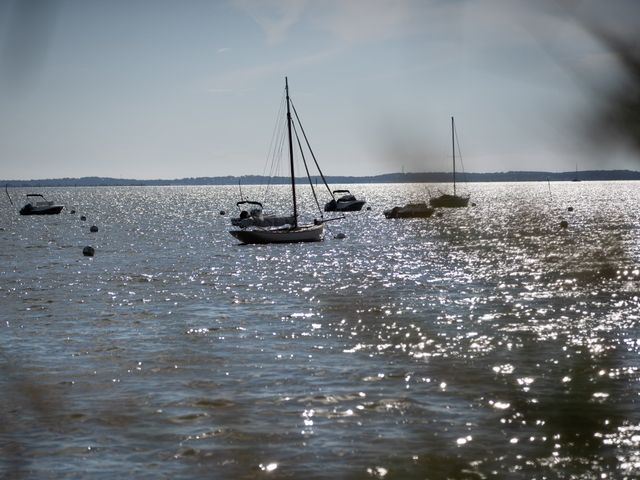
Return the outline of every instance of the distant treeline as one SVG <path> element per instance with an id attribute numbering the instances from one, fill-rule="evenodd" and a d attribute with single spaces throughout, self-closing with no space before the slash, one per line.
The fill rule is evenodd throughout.
<path id="1" fill-rule="evenodd" d="M 100 186 L 154 186 L 217 185 L 237 185 L 240 181 L 242 185 L 286 184 L 290 182 L 289 177 L 270 177 L 255 175 L 243 176 L 195 177 L 169 180 L 165 179 L 145 180 L 99 177 L 64 178 L 31 180 L 1 180 L 2 183 L 13 187 Z M 514 182 L 537 181 L 571 181 L 575 179 L 583 181 L 626 180 L 640 180 L 640 172 L 628 170 L 591 170 L 576 172 L 555 172 L 517 171 L 489 173 L 470 173 L 462 174 L 457 178 L 463 182 Z M 395 173 L 372 176 L 332 176 L 326 177 L 329 185 L 346 184 L 373 183 L 442 183 L 451 181 L 451 173 L 441 172 L 431 173 Z M 299 178 L 299 182 L 306 183 L 307 179 Z M 313 181 L 321 182 L 320 178 L 313 177 Z"/>

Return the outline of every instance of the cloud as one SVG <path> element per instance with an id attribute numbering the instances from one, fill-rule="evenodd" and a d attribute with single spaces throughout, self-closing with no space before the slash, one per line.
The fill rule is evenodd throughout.
<path id="1" fill-rule="evenodd" d="M 290 28 L 298 22 L 305 7 L 306 0 L 235 0 L 234 2 L 237 7 L 248 13 L 261 28 L 266 36 L 268 44 L 273 45 L 278 45 L 284 41 Z"/>
<path id="2" fill-rule="evenodd" d="M 320 15 L 317 23 L 318 27 L 324 29 L 341 41 L 360 43 L 384 38 L 407 32 L 416 11 L 417 6 L 413 0 L 351 0 L 328 2 L 329 8 L 325 9 L 324 15 Z"/>

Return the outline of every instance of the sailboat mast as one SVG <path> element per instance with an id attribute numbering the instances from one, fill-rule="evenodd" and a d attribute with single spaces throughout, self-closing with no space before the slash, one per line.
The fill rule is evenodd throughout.
<path id="1" fill-rule="evenodd" d="M 297 228 L 298 224 L 297 203 L 296 199 L 295 178 L 292 137 L 292 129 L 291 125 L 292 121 L 290 110 L 290 102 L 288 84 L 288 80 L 286 76 L 285 78 L 286 103 L 287 105 L 287 118 L 288 138 L 290 162 L 291 180 L 292 192 L 293 206 L 294 228 Z"/>
<path id="2" fill-rule="evenodd" d="M 453 189 L 454 197 L 456 194 L 456 186 L 455 157 L 455 133 L 454 118 L 452 115 L 451 120 L 452 140 L 453 162 Z"/>

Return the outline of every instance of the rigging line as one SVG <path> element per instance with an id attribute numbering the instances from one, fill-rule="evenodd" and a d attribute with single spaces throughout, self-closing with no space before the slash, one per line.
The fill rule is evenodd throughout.
<path id="1" fill-rule="evenodd" d="M 271 184 L 271 179 L 273 176 L 274 163 L 276 158 L 277 142 L 281 135 L 282 124 L 281 119 L 283 116 L 283 111 L 286 98 L 283 92 L 283 94 L 275 121 L 266 161 L 263 170 L 263 177 L 265 174 L 268 163 L 270 165 L 270 169 L 267 183 L 265 187 L 263 197 L 266 202 L 268 191 Z"/>
<path id="2" fill-rule="evenodd" d="M 292 123 L 292 128 L 296 138 L 298 146 L 302 159 L 307 175 L 310 186 L 317 206 L 320 213 L 321 218 L 323 218 L 322 210 L 321 210 L 319 202 L 313 185 L 304 153 L 297 130 L 294 123 Z"/>
<path id="3" fill-rule="evenodd" d="M 461 152 L 458 135 L 457 132 L 457 128 L 454 122 L 454 131 L 456 142 L 457 147 L 461 166 L 463 175 L 464 177 L 464 181 L 467 182 L 466 171 L 465 171 Z"/>
<path id="4" fill-rule="evenodd" d="M 7 196 L 9 199 L 11 205 L 14 206 L 14 205 L 8 191 L 8 184 L 6 184 L 5 187 L 5 191 L 7 195 Z"/>
<path id="5" fill-rule="evenodd" d="M 309 142 L 302 124 L 296 110 L 295 106 L 291 100 L 291 104 L 297 121 L 300 126 L 303 135 L 307 146 L 310 152 L 315 164 L 322 179 L 329 193 L 333 199 L 335 199 L 334 195 L 330 188 L 324 175 L 317 161 Z"/>

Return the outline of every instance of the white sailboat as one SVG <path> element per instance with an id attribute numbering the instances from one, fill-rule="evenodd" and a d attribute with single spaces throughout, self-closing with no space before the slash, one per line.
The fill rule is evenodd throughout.
<path id="1" fill-rule="evenodd" d="M 456 137 L 454 117 L 451 117 L 452 142 L 453 156 L 453 195 L 445 193 L 443 193 L 437 197 L 431 198 L 429 202 L 432 207 L 439 208 L 452 208 L 467 207 L 469 200 L 469 196 L 460 196 L 456 194 L 456 158 L 455 154 L 456 150 Z"/>
<path id="2" fill-rule="evenodd" d="M 291 225 L 286 227 L 278 228 L 263 227 L 255 225 L 251 228 L 241 228 L 237 230 L 231 230 L 229 233 L 241 242 L 247 244 L 289 243 L 308 242 L 315 242 L 323 240 L 324 227 L 323 220 L 316 220 L 313 224 L 301 225 L 298 222 L 298 210 L 296 194 L 296 185 L 293 150 L 292 127 L 292 119 L 290 107 L 290 100 L 288 83 L 288 79 L 285 77 L 286 115 L 291 184 L 292 206 Z"/>

